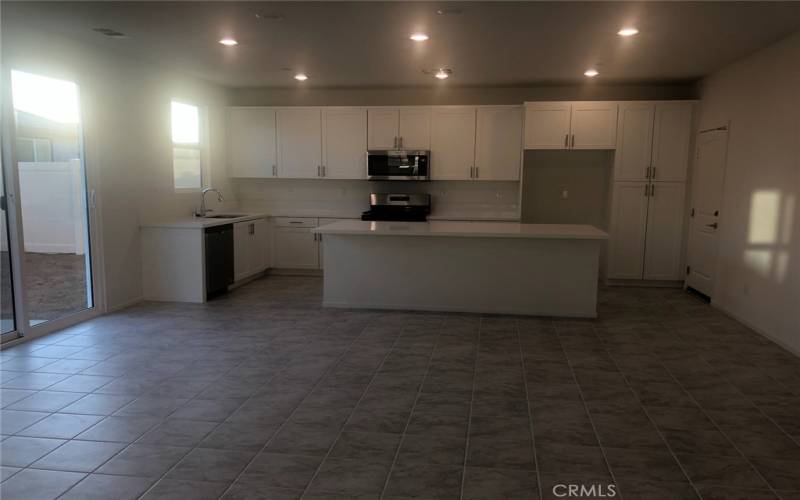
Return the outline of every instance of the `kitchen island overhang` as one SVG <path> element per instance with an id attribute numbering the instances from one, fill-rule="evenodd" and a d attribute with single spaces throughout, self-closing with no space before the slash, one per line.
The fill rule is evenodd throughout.
<path id="1" fill-rule="evenodd" d="M 350 220 L 333 223 L 314 230 L 323 236 L 324 268 L 324 307 L 438 311 L 592 318 L 597 316 L 597 296 L 600 250 L 609 235 L 595 227 L 586 225 L 528 224 L 497 222 L 376 222 Z"/>

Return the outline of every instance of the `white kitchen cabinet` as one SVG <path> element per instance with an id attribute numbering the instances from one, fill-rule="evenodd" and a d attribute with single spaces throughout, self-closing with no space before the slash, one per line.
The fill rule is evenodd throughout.
<path id="1" fill-rule="evenodd" d="M 583 102 L 533 102 L 525 103 L 525 149 L 614 149 L 616 145 L 617 115 L 617 106 L 616 102 L 596 101 L 587 101 Z"/>
<path id="2" fill-rule="evenodd" d="M 275 221 L 273 247 L 274 251 L 273 262 L 273 267 L 284 269 L 317 269 L 319 266 L 317 236 L 311 230 L 316 227 L 318 222 L 316 218 L 306 217 L 291 218 L 287 217 L 277 217 Z"/>
<path id="3" fill-rule="evenodd" d="M 381 107 L 368 109 L 368 148 L 372 150 L 391 150 L 395 149 L 418 150 L 430 150 L 431 110 L 426 107 Z"/>
<path id="4" fill-rule="evenodd" d="M 401 149 L 410 150 L 431 150 L 431 109 L 428 107 L 410 107 L 408 108 L 400 108 L 399 112 L 398 129 Z"/>
<path id="5" fill-rule="evenodd" d="M 319 176 L 326 178 L 341 179 L 366 179 L 367 121 L 367 108 L 348 107 L 346 108 L 324 108 L 322 112 L 322 168 Z"/>
<path id="6" fill-rule="evenodd" d="M 475 179 L 480 180 L 491 180 L 518 181 L 520 177 L 522 132 L 522 108 L 518 106 L 489 106 L 477 108 L 475 143 Z"/>
<path id="7" fill-rule="evenodd" d="M 278 173 L 280 177 L 289 178 L 316 178 L 320 176 L 322 160 L 321 115 L 321 108 L 300 108 L 281 108 L 277 110 L 278 166 Z"/>
<path id="8" fill-rule="evenodd" d="M 651 184 L 648 200 L 647 230 L 644 266 L 644 279 L 651 280 L 678 280 L 683 279 L 684 275 L 682 271 L 682 252 L 684 217 L 684 204 L 685 182 L 656 182 Z"/>
<path id="9" fill-rule="evenodd" d="M 615 181 L 643 181 L 649 178 L 651 163 L 653 128 L 655 113 L 655 105 L 651 103 L 620 103 L 619 110 L 618 129 L 614 171 Z"/>
<path id="10" fill-rule="evenodd" d="M 658 182 L 682 182 L 686 180 L 690 151 L 693 104 L 689 102 L 677 102 L 675 103 L 657 103 L 655 107 L 655 116 L 653 137 L 652 168 L 652 180 Z"/>
<path id="11" fill-rule="evenodd" d="M 607 277 L 613 279 L 642 279 L 647 224 L 648 192 L 650 185 L 644 182 L 618 182 L 614 184 L 609 245 L 608 254 Z"/>
<path id="12" fill-rule="evenodd" d="M 525 149 L 567 149 L 569 145 L 571 106 L 571 102 L 534 102 L 525 104 Z"/>
<path id="13" fill-rule="evenodd" d="M 469 180 L 474 178 L 475 152 L 476 112 L 475 107 L 443 107 L 433 109 L 431 124 L 431 180 Z"/>
<path id="14" fill-rule="evenodd" d="M 230 177 L 257 178 L 267 178 L 276 176 L 277 172 L 276 112 L 274 108 L 258 107 L 228 107 L 227 112 L 227 146 L 228 170 Z"/>
<path id="15" fill-rule="evenodd" d="M 613 102 L 591 101 L 572 103 L 571 120 L 571 132 L 570 149 L 615 149 L 616 145 L 617 121 L 617 103 Z"/>
<path id="16" fill-rule="evenodd" d="M 269 253 L 269 222 L 265 219 L 256 219 L 233 224 L 234 234 L 234 281 L 239 281 L 264 271 L 268 267 Z"/>

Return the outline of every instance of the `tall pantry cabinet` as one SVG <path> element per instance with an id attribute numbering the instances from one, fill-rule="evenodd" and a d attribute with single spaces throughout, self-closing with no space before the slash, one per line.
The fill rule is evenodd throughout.
<path id="1" fill-rule="evenodd" d="M 675 281 L 683 279 L 682 253 L 687 171 L 690 155 L 692 117 L 694 105 L 690 102 L 628 102 L 619 104 L 617 140 L 611 203 L 610 238 L 608 250 L 606 275 L 608 279 Z"/>

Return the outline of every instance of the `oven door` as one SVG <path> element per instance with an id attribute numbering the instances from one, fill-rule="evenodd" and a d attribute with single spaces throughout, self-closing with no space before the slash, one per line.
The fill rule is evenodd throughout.
<path id="1" fill-rule="evenodd" d="M 367 177 L 371 180 L 429 180 L 429 151 L 376 151 L 372 150 L 367 152 Z"/>

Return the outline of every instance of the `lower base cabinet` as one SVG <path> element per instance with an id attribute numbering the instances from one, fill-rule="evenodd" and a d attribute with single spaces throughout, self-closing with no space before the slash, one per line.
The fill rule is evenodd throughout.
<path id="1" fill-rule="evenodd" d="M 274 256 L 273 267 L 280 269 L 322 269 L 324 257 L 322 236 L 311 232 L 314 228 L 346 219 L 322 218 L 311 218 L 301 217 L 297 218 L 279 217 L 275 220 L 274 243 Z"/>
<path id="2" fill-rule="evenodd" d="M 266 270 L 269 266 L 270 242 L 270 230 L 267 218 L 240 222 L 234 224 L 234 281 L 240 281 Z"/>

